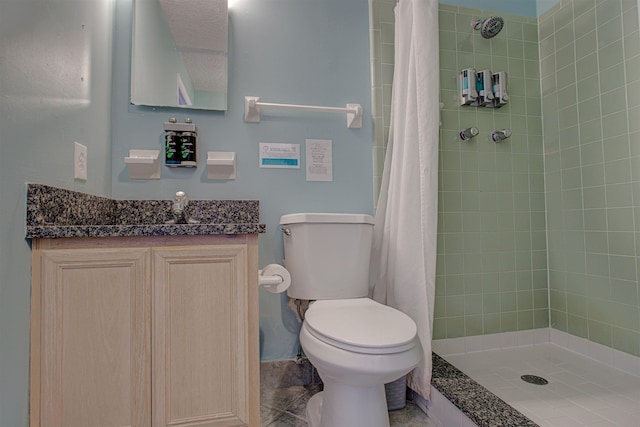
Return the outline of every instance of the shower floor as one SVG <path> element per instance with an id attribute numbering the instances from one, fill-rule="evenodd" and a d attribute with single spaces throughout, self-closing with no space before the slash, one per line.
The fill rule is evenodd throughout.
<path id="1" fill-rule="evenodd" d="M 551 426 L 569 427 L 574 426 L 640 426 L 640 378 L 613 368 L 550 343 L 529 346 L 476 352 L 457 355 L 440 355 L 445 359 L 513 407 L 542 427 Z M 521 375 L 534 375 L 542 377 L 548 381 L 547 385 L 530 384 L 521 379 Z"/>

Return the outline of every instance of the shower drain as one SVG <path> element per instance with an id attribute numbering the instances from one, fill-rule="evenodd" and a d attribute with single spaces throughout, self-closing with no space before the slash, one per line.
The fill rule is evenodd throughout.
<path id="1" fill-rule="evenodd" d="M 540 385 L 544 385 L 548 384 L 548 381 L 544 378 L 534 375 L 522 375 L 521 378 L 524 381 L 531 384 Z"/>

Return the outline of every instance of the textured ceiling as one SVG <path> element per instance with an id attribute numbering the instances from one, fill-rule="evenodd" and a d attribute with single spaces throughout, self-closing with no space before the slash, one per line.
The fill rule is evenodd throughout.
<path id="1" fill-rule="evenodd" d="M 167 22 L 172 33 L 176 47 L 181 54 L 195 89 L 201 90 L 226 92 L 227 75 L 227 35 L 228 31 L 227 0 L 159 0 Z"/>

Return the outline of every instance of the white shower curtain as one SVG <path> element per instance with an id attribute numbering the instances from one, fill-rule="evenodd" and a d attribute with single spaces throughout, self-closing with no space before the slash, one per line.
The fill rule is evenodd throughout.
<path id="1" fill-rule="evenodd" d="M 395 9 L 395 58 L 390 133 L 383 173 L 382 184 L 376 212 L 372 256 L 372 298 L 403 311 L 416 322 L 425 357 L 408 377 L 408 386 L 425 398 L 429 399 L 431 372 L 431 343 L 435 285 L 437 221 L 437 198 L 439 119 L 439 71 L 438 0 L 400 0 Z"/>

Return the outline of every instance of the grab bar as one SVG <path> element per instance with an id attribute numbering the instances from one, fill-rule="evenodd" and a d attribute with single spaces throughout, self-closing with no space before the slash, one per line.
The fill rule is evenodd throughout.
<path id="1" fill-rule="evenodd" d="M 262 108 L 286 110 L 298 110 L 318 112 L 343 113 L 347 113 L 347 126 L 350 128 L 361 128 L 363 111 L 361 104 L 347 104 L 345 108 L 337 107 L 310 106 L 306 105 L 284 104 L 260 102 L 260 97 L 249 96 L 245 96 L 245 112 L 244 119 L 246 122 L 259 123 L 261 118 L 260 113 Z"/>

